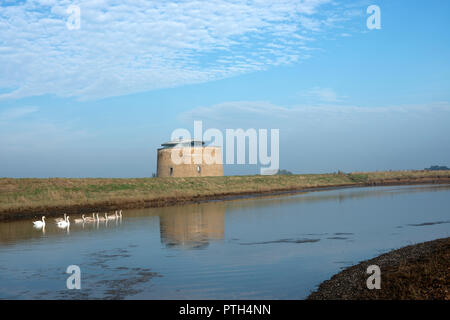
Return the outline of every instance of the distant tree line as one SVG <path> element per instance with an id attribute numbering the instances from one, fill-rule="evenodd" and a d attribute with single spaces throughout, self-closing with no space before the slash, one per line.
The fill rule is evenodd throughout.
<path id="1" fill-rule="evenodd" d="M 443 166 L 433 165 L 428 168 L 426 168 L 423 170 L 431 171 L 448 170 L 450 170 L 447 166 Z"/>
<path id="2" fill-rule="evenodd" d="M 292 175 L 293 173 L 287 170 L 283 169 L 280 170 L 280 168 L 277 173 L 277 175 Z"/>

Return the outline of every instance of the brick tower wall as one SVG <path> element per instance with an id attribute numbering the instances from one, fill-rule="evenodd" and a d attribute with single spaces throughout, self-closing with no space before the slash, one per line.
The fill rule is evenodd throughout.
<path id="1" fill-rule="evenodd" d="M 157 166 L 157 177 L 184 177 L 217 176 L 223 176 L 222 153 L 220 147 L 212 147 L 197 147 L 165 148 L 158 149 Z M 188 160 L 180 164 L 175 164 L 171 159 L 172 152 L 177 152 L 179 157 L 183 157 Z M 218 163 L 209 164 L 204 161 L 203 153 L 208 154 L 215 158 L 220 159 Z M 198 170 L 198 166 L 200 166 L 200 171 Z"/>

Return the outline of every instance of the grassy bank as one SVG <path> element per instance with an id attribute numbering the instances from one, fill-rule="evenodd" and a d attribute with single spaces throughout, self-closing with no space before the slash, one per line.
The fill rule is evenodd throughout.
<path id="1" fill-rule="evenodd" d="M 450 238 L 445 238 L 409 246 L 387 253 L 344 270 L 321 284 L 317 290 L 307 298 L 313 300 L 390 300 L 450 300 L 450 284 L 448 280 L 450 269 Z M 381 272 L 381 288 L 377 290 L 368 290 L 365 282 L 369 276 L 366 271 L 369 265 L 379 265 Z"/>
<path id="2" fill-rule="evenodd" d="M 156 178 L 122 179 L 69 179 L 63 178 L 41 179 L 22 179 L 0 178 L 0 220 L 24 218 L 44 213 L 48 215 L 61 214 L 62 211 L 70 213 L 92 212 L 92 210 L 111 210 L 119 208 L 134 208 L 160 206 L 203 200 L 216 199 L 235 195 L 260 194 L 283 191 L 301 190 L 325 187 L 333 187 L 359 185 L 382 185 L 432 183 L 450 183 L 450 171 L 398 171 L 396 172 L 382 172 L 294 175 L 260 176 L 203 177 L 199 178 Z"/>

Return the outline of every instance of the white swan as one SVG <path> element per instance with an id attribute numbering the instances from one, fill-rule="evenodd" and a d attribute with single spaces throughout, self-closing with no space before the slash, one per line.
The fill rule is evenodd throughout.
<path id="1" fill-rule="evenodd" d="M 120 210 L 119 213 L 119 217 L 122 218 L 122 210 Z"/>
<path id="2" fill-rule="evenodd" d="M 38 228 L 42 228 L 45 227 L 45 216 L 42 216 L 41 220 L 33 221 L 33 223 L 34 227 Z"/>
<path id="3" fill-rule="evenodd" d="M 66 220 L 67 221 L 61 221 L 57 223 L 57 226 L 60 228 L 68 228 L 70 225 L 69 215 L 68 217 L 67 215 Z"/>
<path id="4" fill-rule="evenodd" d="M 103 221 L 108 220 L 104 217 L 99 217 L 98 213 L 96 213 L 97 221 Z M 105 215 L 106 216 L 107 216 L 106 212 Z"/>
<path id="5" fill-rule="evenodd" d="M 84 214 L 82 214 L 82 218 L 80 219 L 74 219 L 74 222 L 77 223 L 83 223 L 87 220 L 86 219 Z"/>
<path id="6" fill-rule="evenodd" d="M 64 213 L 64 218 L 56 218 L 53 220 L 57 223 L 61 221 L 66 221 L 66 213 Z"/>
<path id="7" fill-rule="evenodd" d="M 85 217 L 85 222 L 95 222 L 96 220 L 95 215 L 96 214 L 92 213 L 92 217 Z"/>
<path id="8" fill-rule="evenodd" d="M 108 220 L 115 220 L 116 218 L 117 212 L 116 210 L 116 215 L 114 215 L 106 216 Z"/>
<path id="9" fill-rule="evenodd" d="M 108 220 L 114 220 L 117 218 L 113 215 L 108 216 L 106 212 L 105 214 L 105 218 Z"/>

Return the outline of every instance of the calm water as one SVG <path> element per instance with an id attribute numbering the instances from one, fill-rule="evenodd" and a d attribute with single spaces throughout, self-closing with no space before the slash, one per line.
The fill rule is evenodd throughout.
<path id="1" fill-rule="evenodd" d="M 450 236 L 450 186 L 427 186 L 362 188 L 315 192 L 286 196 L 259 198 L 152 209 L 124 211 L 123 220 L 76 225 L 72 223 L 70 230 L 59 230 L 49 218 L 45 231 L 33 229 L 31 220 L 0 224 L 0 298 L 25 299 L 79 298 L 108 299 L 112 298 L 161 299 L 303 299 L 320 283 L 347 266 L 409 244 Z M 66 290 L 66 267 L 77 264 L 81 269 L 81 290 Z"/>

